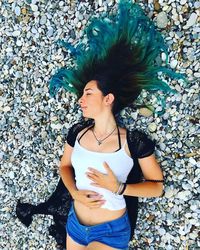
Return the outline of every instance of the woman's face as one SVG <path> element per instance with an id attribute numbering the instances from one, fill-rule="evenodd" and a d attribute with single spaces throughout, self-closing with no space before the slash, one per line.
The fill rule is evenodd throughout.
<path id="1" fill-rule="evenodd" d="M 99 89 L 95 80 L 91 80 L 91 81 L 87 83 L 83 91 L 83 94 L 78 101 L 83 113 L 83 116 L 87 118 L 91 118 L 93 119 L 99 115 L 105 108 L 105 97 L 101 91 Z"/>

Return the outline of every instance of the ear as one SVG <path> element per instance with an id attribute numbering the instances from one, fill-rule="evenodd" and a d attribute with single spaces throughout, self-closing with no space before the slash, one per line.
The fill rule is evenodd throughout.
<path id="1" fill-rule="evenodd" d="M 113 94 L 111 93 L 107 94 L 105 97 L 105 101 L 106 105 L 111 105 L 113 103 L 115 98 Z"/>

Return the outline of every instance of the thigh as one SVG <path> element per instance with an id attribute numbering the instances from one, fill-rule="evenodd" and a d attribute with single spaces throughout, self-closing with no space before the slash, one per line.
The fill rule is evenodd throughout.
<path id="1" fill-rule="evenodd" d="M 99 242 L 94 242 L 96 241 L 92 242 L 87 246 L 86 250 L 119 250 L 116 248 L 111 247 Z"/>
<path id="2" fill-rule="evenodd" d="M 74 250 L 85 250 L 87 249 L 86 246 L 80 244 L 76 242 L 67 234 L 66 243 L 67 248 L 65 249 Z"/>

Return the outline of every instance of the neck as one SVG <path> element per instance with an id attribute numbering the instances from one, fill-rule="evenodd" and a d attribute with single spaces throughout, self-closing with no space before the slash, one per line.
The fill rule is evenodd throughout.
<path id="1" fill-rule="evenodd" d="M 98 118 L 94 119 L 95 123 L 94 128 L 95 133 L 99 136 L 104 136 L 104 135 L 109 133 L 116 127 L 116 123 L 115 119 L 113 115 L 108 115 L 110 116 L 105 117 L 102 119 L 103 118 Z"/>

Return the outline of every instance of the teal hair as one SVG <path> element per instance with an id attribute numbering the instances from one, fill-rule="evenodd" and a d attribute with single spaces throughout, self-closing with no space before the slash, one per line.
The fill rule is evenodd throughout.
<path id="1" fill-rule="evenodd" d="M 86 29 L 88 44 L 80 43 L 75 47 L 68 43 L 60 40 L 59 43 L 71 52 L 75 60 L 75 67 L 71 68 L 64 67 L 60 69 L 53 76 L 50 82 L 50 93 L 53 97 L 57 91 L 62 87 L 68 91 L 73 92 L 80 97 L 85 86 L 90 80 L 97 80 L 101 89 L 105 94 L 111 92 L 117 97 L 117 103 L 115 113 L 119 112 L 123 108 L 129 105 L 135 101 L 143 89 L 155 93 L 160 90 L 165 93 L 176 93 L 177 91 L 173 89 L 165 82 L 158 78 L 158 73 L 161 72 L 171 78 L 187 80 L 182 74 L 174 72 L 169 68 L 162 66 L 156 64 L 156 59 L 162 52 L 166 54 L 166 65 L 168 61 L 168 49 L 160 32 L 156 30 L 154 23 L 146 16 L 144 12 L 138 4 L 133 4 L 131 0 L 121 0 L 119 6 L 117 14 L 110 14 L 108 18 L 92 18 L 89 25 Z M 163 107 L 166 105 L 163 97 L 157 97 Z"/>

